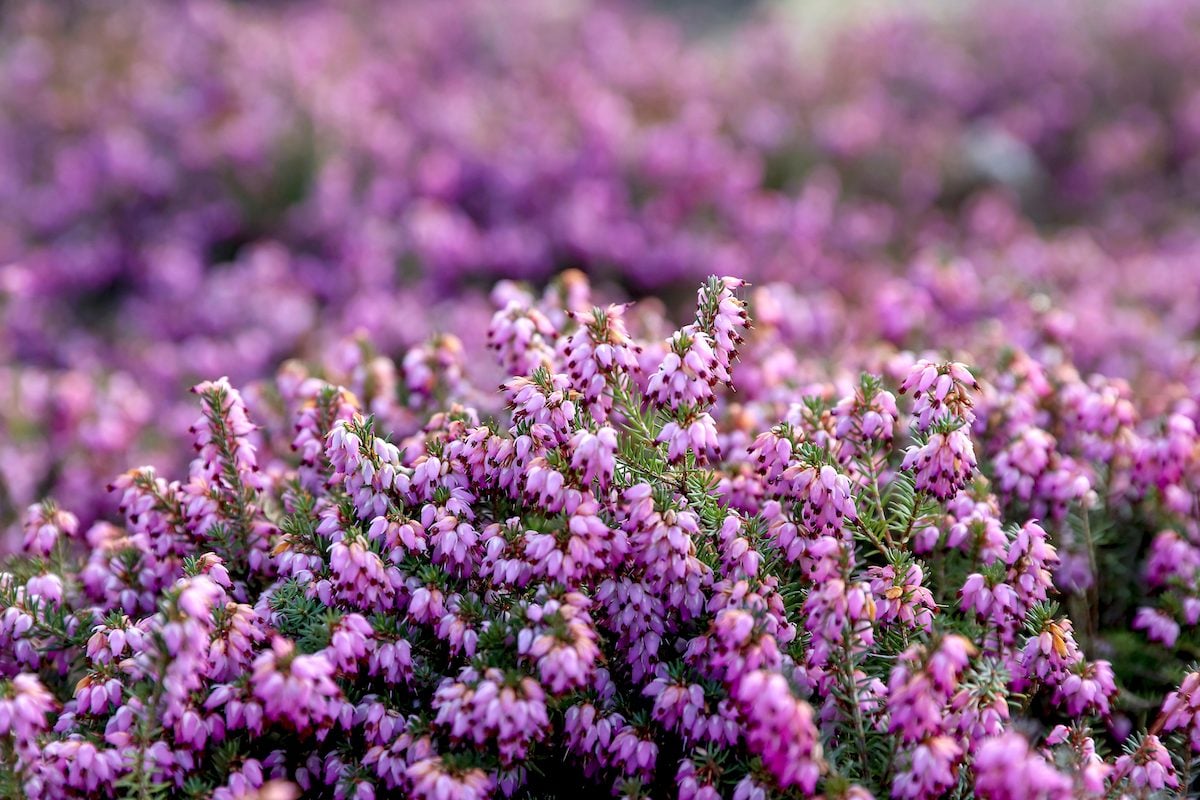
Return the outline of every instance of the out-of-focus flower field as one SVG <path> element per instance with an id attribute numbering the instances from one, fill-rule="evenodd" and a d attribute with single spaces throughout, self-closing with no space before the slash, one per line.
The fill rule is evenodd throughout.
<path id="1" fill-rule="evenodd" d="M 669 20 L 578 3 L 200 4 L 12 4 L 5 14 L 0 94 L 0 257 L 3 261 L 3 477 L 6 519 L 44 494 L 69 495 L 89 517 L 105 507 L 101 487 L 130 463 L 178 464 L 178 432 L 191 413 L 183 391 L 198 379 L 226 373 L 238 385 L 271 374 L 282 359 L 300 354 L 346 370 L 345 343 L 360 331 L 385 354 L 400 355 L 438 330 L 459 333 L 477 365 L 492 284 L 503 277 L 541 281 L 576 267 L 616 295 L 649 293 L 673 304 L 709 273 L 735 274 L 771 290 L 796 342 L 837 364 L 835 345 L 961 348 L 1004 342 L 1028 348 L 1054 344 L 1082 370 L 1124 379 L 1159 408 L 1187 393 L 1200 305 L 1195 215 L 1200 193 L 1200 54 L 1194 3 L 982 5 L 945 24 L 897 13 L 840 34 L 816 62 L 798 49 L 787 26 L 751 20 L 716 42 L 688 42 Z"/>
<path id="2" fill-rule="evenodd" d="M 580 786 L 625 797 L 1184 797 L 1197 790 L 1200 690 L 1200 4 L 1189 0 L 993 2 L 930 10 L 893 6 L 807 31 L 805 9 L 760 5 L 704 27 L 640 4 L 541 0 L 17 3 L 0 15 L 0 553 L 0 785 L 0 797 L 421 797 L 550 796 Z"/>

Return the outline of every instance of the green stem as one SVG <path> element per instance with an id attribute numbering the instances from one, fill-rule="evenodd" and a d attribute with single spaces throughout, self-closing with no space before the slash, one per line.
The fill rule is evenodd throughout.
<path id="1" fill-rule="evenodd" d="M 886 558 L 890 558 L 890 552 L 882 540 L 878 537 L 865 525 L 860 520 L 856 520 L 854 524 L 858 531 L 865 536 L 870 543 Z"/>
<path id="2" fill-rule="evenodd" d="M 852 717 L 857 748 L 862 770 L 862 780 L 868 780 L 871 774 L 864 722 L 862 716 L 858 701 L 858 689 L 854 676 L 854 660 L 852 644 L 847 641 L 847 657 L 843 664 L 843 677 L 849 698 L 849 712 Z"/>
<path id="3" fill-rule="evenodd" d="M 1087 508 L 1082 508 L 1082 525 L 1088 557 L 1089 569 L 1091 576 L 1091 584 L 1085 593 L 1085 600 L 1087 604 L 1087 637 L 1090 644 L 1095 642 L 1098 635 L 1099 582 L 1100 578 L 1096 558 L 1094 540 L 1090 526 L 1090 514 Z"/>

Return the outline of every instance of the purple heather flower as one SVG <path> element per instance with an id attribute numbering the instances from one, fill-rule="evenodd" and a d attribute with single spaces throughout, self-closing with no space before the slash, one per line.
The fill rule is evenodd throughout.
<path id="1" fill-rule="evenodd" d="M 969 427 L 974 421 L 973 403 L 970 390 L 978 391 L 979 385 L 966 366 L 958 362 L 935 364 L 925 359 L 915 364 L 899 388 L 901 394 L 910 393 L 914 399 L 914 409 L 918 431 L 927 432 L 937 420 L 960 419 Z"/>
<path id="2" fill-rule="evenodd" d="M 75 537 L 78 530 L 78 521 L 74 514 L 60 509 L 54 504 L 48 501 L 30 506 L 26 511 L 24 523 L 24 551 L 31 554 L 44 556 L 50 554 L 60 539 Z"/>
<path id="3" fill-rule="evenodd" d="M 1016 800 L 1020 798 L 1035 798 L 1039 800 L 1068 800 L 1075 796 L 1070 778 L 1059 772 L 1041 756 L 1031 750 L 1027 741 L 1020 734 L 1009 732 L 985 740 L 979 747 L 974 762 L 975 781 L 974 790 L 983 800 Z"/>
<path id="4" fill-rule="evenodd" d="M 0 693 L 0 735 L 11 737 L 20 751 L 25 752 L 34 743 L 36 738 L 48 725 L 47 715 L 51 713 L 55 706 L 54 698 L 45 688 L 36 676 L 28 673 L 20 673 L 5 683 Z"/>
<path id="5" fill-rule="evenodd" d="M 405 770 L 405 779 L 411 788 L 412 796 L 421 800 L 485 800 L 492 795 L 496 782 L 493 776 L 477 768 L 461 771 L 451 768 L 439 757 L 434 755 L 415 762 Z"/>
<path id="6" fill-rule="evenodd" d="M 574 435 L 570 441 L 571 467 L 581 473 L 581 482 L 585 485 L 589 485 L 596 480 L 601 488 L 606 488 L 612 481 L 616 464 L 617 436 L 616 432 L 612 427 L 604 426 L 594 433 L 582 429 Z"/>
<path id="7" fill-rule="evenodd" d="M 898 576 L 894 567 L 890 566 L 869 568 L 867 574 L 874 597 L 877 621 L 884 624 L 896 622 L 910 628 L 920 628 L 930 632 L 936 606 L 931 591 L 922 585 L 924 575 L 919 565 L 913 564 L 908 567 L 904 576 Z"/>
<path id="8" fill-rule="evenodd" d="M 1161 713 L 1163 719 L 1162 730 L 1167 731 L 1181 730 L 1187 736 L 1193 751 L 1200 753 L 1200 672 L 1191 672 L 1184 679 L 1177 690 L 1170 693 L 1164 702 Z"/>
<path id="9" fill-rule="evenodd" d="M 683 406 L 706 409 L 714 400 L 713 387 L 719 382 L 729 382 L 728 373 L 719 361 L 708 335 L 701 331 L 685 328 L 668 340 L 669 350 L 655 372 L 650 376 L 647 386 L 647 394 L 661 406 L 675 410 Z"/>
<path id="10" fill-rule="evenodd" d="M 605 308 L 595 307 L 589 312 L 570 312 L 577 325 L 576 331 L 562 341 L 561 352 L 565 367 L 575 388 L 582 394 L 596 421 L 602 421 L 612 409 L 612 399 L 608 392 L 608 382 L 619 376 L 636 376 L 639 370 L 638 358 L 641 348 L 629 335 L 623 319 L 624 306 L 609 305 Z"/>
<path id="11" fill-rule="evenodd" d="M 1155 792 L 1167 788 L 1177 788 L 1179 783 L 1169 752 L 1156 735 L 1148 733 L 1137 746 L 1117 759 L 1111 776 L 1115 784 L 1126 779 L 1135 790 L 1148 790 Z"/>
<path id="12" fill-rule="evenodd" d="M 667 459 L 672 462 L 682 461 L 690 450 L 699 464 L 705 464 L 715 460 L 719 456 L 720 448 L 715 420 L 706 412 L 696 412 L 688 407 L 683 407 L 677 413 L 677 418 L 665 424 L 657 440 L 668 445 Z"/>
<path id="13" fill-rule="evenodd" d="M 797 787 L 801 792 L 812 793 L 821 773 L 822 753 L 810 706 L 794 697 L 782 675 L 761 670 L 746 672 L 736 686 L 735 697 L 745 721 L 744 733 L 748 748 L 762 759 L 764 765 L 782 788 Z"/>
<path id="14" fill-rule="evenodd" d="M 967 427 L 961 426 L 947 432 L 932 432 L 922 446 L 913 445 L 906 450 L 902 469 L 913 470 L 917 489 L 928 492 L 940 500 L 950 500 L 964 488 L 973 476 L 977 466 L 974 448 Z"/>
<path id="15" fill-rule="evenodd" d="M 251 677 L 253 696 L 262 702 L 264 716 L 268 720 L 286 721 L 299 731 L 316 729 L 320 738 L 334 722 L 340 709 L 341 693 L 333 680 L 334 666 L 324 654 L 298 655 L 292 642 L 277 637 L 272 640 L 271 649 L 262 653 L 255 660 Z"/>
<path id="16" fill-rule="evenodd" d="M 1143 607 L 1138 609 L 1132 624 L 1132 629 L 1146 631 L 1147 638 L 1169 648 L 1173 647 L 1181 631 L 1179 623 L 1163 611 L 1147 607 Z"/>

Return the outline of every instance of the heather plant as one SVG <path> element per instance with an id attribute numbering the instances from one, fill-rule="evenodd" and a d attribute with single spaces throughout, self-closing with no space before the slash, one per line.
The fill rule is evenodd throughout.
<path id="1" fill-rule="evenodd" d="M 23 548 L 0 572 L 0 795 L 7 797 L 446 798 L 589 796 L 710 798 L 1183 797 L 1195 791 L 1200 725 L 1196 496 L 1200 467 L 1193 403 L 1146 410 L 1119 383 L 1081 377 L 1069 362 L 1000 346 L 961 362 L 932 352 L 862 352 L 825 377 L 805 372 L 769 301 L 737 279 L 711 277 L 699 288 L 694 316 L 673 332 L 653 303 L 589 307 L 586 283 L 576 274 L 541 296 L 511 283 L 498 288 L 487 340 L 509 377 L 492 392 L 463 378 L 464 348 L 440 336 L 397 365 L 360 342 L 347 356 L 351 387 L 290 361 L 273 381 L 237 389 L 226 378 L 197 384 L 191 468 L 177 479 L 140 467 L 111 482 L 121 518 L 87 526 L 51 500 L 27 510 Z"/>

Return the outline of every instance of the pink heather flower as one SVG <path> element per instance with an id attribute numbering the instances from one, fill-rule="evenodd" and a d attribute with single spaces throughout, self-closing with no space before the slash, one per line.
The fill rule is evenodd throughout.
<path id="1" fill-rule="evenodd" d="M 1160 791 L 1165 788 L 1177 788 L 1179 783 L 1169 752 L 1156 735 L 1148 733 L 1132 752 L 1128 752 L 1117 759 L 1112 775 L 1114 785 L 1126 779 L 1135 790 Z"/>
<path id="2" fill-rule="evenodd" d="M 331 484 L 340 484 L 353 501 L 360 518 L 364 520 L 387 514 L 389 508 L 389 495 L 394 491 L 402 491 L 407 487 L 408 477 L 402 468 L 399 449 L 389 442 L 373 435 L 373 425 L 359 414 L 351 420 L 336 420 L 326 442 L 326 455 L 335 472 L 330 479 Z"/>
<path id="3" fill-rule="evenodd" d="M 752 577 L 758 574 L 762 558 L 761 552 L 753 546 L 751 540 L 740 534 L 744 531 L 745 521 L 735 512 L 729 512 L 717 533 L 721 543 L 722 573 L 728 577 Z"/>
<path id="4" fill-rule="evenodd" d="M 1028 504 L 1034 497 L 1038 480 L 1049 467 L 1057 443 L 1051 434 L 1034 426 L 1027 426 L 994 458 L 993 467 L 996 473 L 996 484 L 1002 496 L 1017 499 Z"/>
<path id="5" fill-rule="evenodd" d="M 608 383 L 615 376 L 636 375 L 639 370 L 639 355 L 641 348 L 629 336 L 623 320 L 624 306 L 610 305 L 605 308 L 595 307 L 589 312 L 576 312 L 570 313 L 579 326 L 563 342 L 561 350 L 566 369 L 574 386 L 583 396 L 597 422 L 604 419 L 612 409 L 612 399 L 607 389 Z"/>
<path id="6" fill-rule="evenodd" d="M 1194 752 L 1200 753 L 1200 672 L 1192 672 L 1185 677 L 1178 689 L 1170 693 L 1164 702 L 1161 713 L 1163 720 L 1161 730 L 1168 732 L 1181 729 L 1188 738 Z"/>
<path id="7" fill-rule="evenodd" d="M 1001 522 L 999 508 L 993 496 L 978 502 L 963 491 L 948 503 L 950 514 L 948 518 L 949 526 L 946 537 L 946 546 L 970 553 L 977 553 L 981 564 L 989 565 L 1006 556 L 1008 541 Z"/>
<path id="8" fill-rule="evenodd" d="M 487 345 L 497 352 L 499 362 L 509 375 L 528 375 L 541 366 L 548 368 L 552 365 L 557 331 L 545 314 L 514 299 L 493 315 L 487 334 Z"/>
<path id="9" fill-rule="evenodd" d="M 1049 749 L 1061 745 L 1070 750 L 1069 758 L 1077 771 L 1075 777 L 1077 786 L 1081 786 L 1088 793 L 1099 796 L 1103 794 L 1110 774 L 1113 770 L 1113 765 L 1102 759 L 1096 750 L 1096 746 L 1086 727 L 1058 725 L 1045 737 L 1045 744 Z"/>
<path id="10" fill-rule="evenodd" d="M 1127 387 L 1107 382 L 1100 376 L 1095 376 L 1087 382 L 1074 381 L 1061 388 L 1062 404 L 1070 412 L 1064 415 L 1070 437 L 1078 441 L 1088 459 L 1103 461 L 1111 460 L 1121 434 L 1131 428 L 1137 420 L 1135 407 L 1127 396 Z"/>
<path id="11" fill-rule="evenodd" d="M 353 613 L 346 615 L 333 626 L 329 645 L 322 651 L 338 672 L 347 675 L 356 675 L 367 661 L 369 655 L 374 648 L 374 632 L 369 622 L 359 614 Z"/>
<path id="12" fill-rule="evenodd" d="M 231 681 L 248 669 L 254 658 L 254 652 L 267 635 L 261 620 L 253 608 L 245 604 L 228 602 L 218 618 L 218 624 L 212 635 L 208 655 L 208 675 L 215 681 Z M 108 639 L 111 647 L 112 633 Z M 132 632 L 138 629 L 127 629 Z"/>
<path id="13" fill-rule="evenodd" d="M 696 325 L 712 339 L 714 352 L 724 370 L 730 370 L 739 348 L 750 328 L 750 321 L 745 302 L 734 293 L 747 284 L 739 278 L 710 276 L 706 283 L 698 290 Z"/>
<path id="14" fill-rule="evenodd" d="M 959 362 L 951 362 L 936 364 L 927 360 L 921 360 L 914 365 L 899 389 L 901 394 L 910 393 L 914 399 L 914 410 L 917 430 L 926 432 L 937 422 L 953 418 L 962 420 L 968 428 L 975 421 L 970 390 L 978 390 L 979 386 L 967 367 Z"/>
<path id="15" fill-rule="evenodd" d="M 261 482 L 256 474 L 259 469 L 255 447 L 249 437 L 257 428 L 250 422 L 242 396 L 224 377 L 216 381 L 208 381 L 195 385 L 192 390 L 203 399 L 204 412 L 191 427 L 197 455 L 192 474 L 210 483 L 219 484 L 232 490 L 226 470 L 232 470 L 244 484 L 257 487 Z"/>
<path id="16" fill-rule="evenodd" d="M 742 578 L 737 580 L 725 579 L 713 584 L 711 597 L 705 609 L 710 613 L 718 613 L 727 609 L 737 609 L 753 614 L 755 627 L 767 633 L 779 643 L 787 644 L 796 638 L 796 625 L 789 620 L 783 599 L 778 590 L 778 579 L 772 576 L 764 579 Z"/>
<path id="17" fill-rule="evenodd" d="M 812 635 L 811 645 L 806 655 L 807 664 L 814 667 L 823 667 L 838 656 L 839 650 L 847 646 L 856 648 L 873 642 L 872 624 L 876 611 L 869 585 L 864 582 L 847 583 L 843 578 L 830 576 L 819 580 L 804 602 L 805 626 Z"/>
<path id="18" fill-rule="evenodd" d="M 473 573 L 478 554 L 479 533 L 467 519 L 432 504 L 426 504 L 422 509 L 421 524 L 428 533 L 431 553 L 431 560 L 451 574 L 467 577 Z M 389 568 L 389 574 L 393 574 L 393 568 Z"/>
<path id="19" fill-rule="evenodd" d="M 799 502 L 800 521 L 812 535 L 841 535 L 846 520 L 853 521 L 857 519 L 857 513 L 849 479 L 828 464 L 818 465 L 795 464 L 784 470 L 780 485 L 786 489 L 786 496 Z"/>
<path id="20" fill-rule="evenodd" d="M 768 536 L 787 562 L 792 563 L 799 561 L 807 555 L 813 541 L 808 536 L 807 530 L 803 530 L 794 518 L 794 506 L 789 511 L 779 500 L 770 500 L 763 505 L 761 513 L 767 524 Z M 831 539 L 834 537 L 819 537 L 823 539 Z"/>
<path id="21" fill-rule="evenodd" d="M 580 504 L 569 517 L 565 529 L 550 533 L 527 531 L 524 536 L 524 553 L 526 569 L 532 574 L 546 577 L 559 582 L 570 584 L 577 583 L 584 575 L 597 575 L 620 564 L 624 560 L 629 548 L 627 536 L 623 530 L 610 528 L 599 515 L 601 510 L 597 502 L 589 496 L 581 500 Z"/>
<path id="22" fill-rule="evenodd" d="M 902 754 L 899 760 L 900 768 L 892 783 L 892 796 L 896 798 L 911 798 L 923 800 L 940 797 L 957 783 L 957 769 L 963 754 L 961 746 L 948 736 L 931 736 Z"/>
<path id="23" fill-rule="evenodd" d="M 447 612 L 445 595 L 440 588 L 433 584 L 421 585 L 416 578 L 410 578 L 406 585 L 409 593 L 408 607 L 406 612 L 409 619 L 415 623 L 433 624 L 442 619 Z"/>
<path id="24" fill-rule="evenodd" d="M 739 781 L 734 788 L 733 800 L 768 800 L 769 794 L 768 789 L 764 786 L 759 784 L 754 780 L 753 776 L 748 774 Z"/>
<path id="25" fill-rule="evenodd" d="M 24 531 L 23 550 L 30 555 L 49 556 L 59 540 L 73 538 L 78 530 L 78 519 L 68 511 L 61 510 L 52 502 L 46 501 L 29 506 L 24 517 Z"/>
<path id="26" fill-rule="evenodd" d="M 839 458 L 846 460 L 863 453 L 867 444 L 887 444 L 892 441 L 897 418 L 899 414 L 894 395 L 884 390 L 873 391 L 869 397 L 864 392 L 864 386 L 859 386 L 854 393 L 841 399 L 831 412 L 837 421 L 835 435 L 839 443 Z"/>
<path id="27" fill-rule="evenodd" d="M 994 677 L 991 683 L 975 682 L 962 685 L 952 698 L 950 707 L 953 715 L 953 726 L 962 741 L 966 742 L 969 751 L 974 752 L 981 742 L 989 737 L 1001 735 L 1009 724 L 1009 709 L 1007 688 L 1004 684 L 1005 673 L 993 673 Z"/>
<path id="28" fill-rule="evenodd" d="M 778 670 L 783 664 L 776 639 L 769 629 L 774 626 L 767 620 L 746 609 L 730 607 L 719 611 L 706 634 L 693 638 L 688 644 L 684 659 L 706 678 L 720 681 L 730 688 L 734 687 L 746 672 L 754 670 Z"/>
<path id="29" fill-rule="evenodd" d="M 405 354 L 402 364 L 406 387 L 410 394 L 410 403 L 415 406 L 431 399 L 440 393 L 452 395 L 460 393 L 463 385 L 463 344 L 457 337 L 451 334 L 437 334 L 426 342 L 412 348 Z"/>
<path id="30" fill-rule="evenodd" d="M 742 714 L 747 747 L 762 759 L 764 766 L 783 789 L 797 787 L 801 792 L 813 793 L 822 770 L 822 753 L 810 706 L 792 695 L 785 678 L 778 673 L 755 670 L 747 673 L 736 685 L 734 697 Z"/>
<path id="31" fill-rule="evenodd" d="M 22 787 L 30 800 L 54 800 L 75 794 L 92 795 L 102 793 L 108 795 L 115 793 L 115 782 L 125 770 L 126 754 L 115 748 L 100 747 L 79 737 L 49 742 L 36 754 L 31 763 L 31 774 Z M 147 751 L 147 760 L 151 766 L 171 760 L 169 746 L 164 742 L 158 742 Z"/>
<path id="32" fill-rule="evenodd" d="M 677 609 L 688 618 L 698 614 L 703 602 L 701 587 L 711 581 L 711 573 L 707 566 L 697 558 L 695 541 L 701 534 L 699 519 L 692 510 L 670 508 L 661 513 L 653 510 L 653 504 L 647 493 L 648 485 L 640 484 L 626 491 L 625 497 L 636 508 L 651 508 L 648 517 L 640 518 L 641 511 L 635 511 L 627 523 L 634 526 L 630 536 L 630 547 L 637 563 L 644 572 L 649 589 L 670 608 Z"/>
<path id="33" fill-rule="evenodd" d="M 483 529 L 480 541 L 484 554 L 479 569 L 480 576 L 488 579 L 497 586 L 510 585 L 520 587 L 527 585 L 533 576 L 533 568 L 524 556 L 524 544 L 526 532 L 522 529 L 520 517 L 515 517 L 508 520 L 503 524 L 493 523 Z"/>
<path id="34" fill-rule="evenodd" d="M 447 613 L 439 620 L 435 630 L 436 637 L 448 643 L 450 654 L 473 657 L 477 650 L 479 635 L 478 626 L 479 622 L 473 605 L 480 599 L 473 593 L 466 597 L 458 592 L 448 596 L 446 604 Z"/>
<path id="35" fill-rule="evenodd" d="M 877 621 L 884 624 L 898 622 L 908 628 L 920 628 L 930 632 L 933 616 L 936 610 L 936 604 L 930 591 L 922 585 L 923 573 L 919 565 L 913 564 L 907 568 L 904 576 L 897 576 L 894 566 L 871 567 L 867 573 L 875 603 Z"/>
<path id="36" fill-rule="evenodd" d="M 668 443 L 668 460 L 674 463 L 683 460 L 689 450 L 694 454 L 697 463 L 705 464 L 719 457 L 720 448 L 715 420 L 707 412 L 696 412 L 689 407 L 685 407 L 678 412 L 677 418 L 665 423 L 656 441 Z"/>
<path id="37" fill-rule="evenodd" d="M 1138 609 L 1132 624 L 1132 629 L 1145 631 L 1148 639 L 1169 648 L 1173 648 L 1180 633 L 1181 628 L 1178 622 L 1161 610 L 1145 607 Z"/>
<path id="38" fill-rule="evenodd" d="M 965 425 L 946 432 L 934 432 L 930 434 L 925 444 L 920 446 L 910 446 L 905 452 L 902 469 L 914 471 L 917 490 L 928 492 L 940 500 L 950 500 L 969 483 L 976 469 L 976 460 L 973 443 Z"/>
<path id="39" fill-rule="evenodd" d="M 659 666 L 654 679 L 643 690 L 644 695 L 653 699 L 652 718 L 663 726 L 680 734 L 687 744 L 710 743 L 714 745 L 734 746 L 738 740 L 740 733 L 735 706 L 726 698 L 713 698 L 707 695 L 704 686 L 672 677 L 666 668 Z"/>
<path id="40" fill-rule="evenodd" d="M 943 638 L 938 647 L 929 654 L 926 668 L 935 686 L 940 690 L 947 693 L 952 691 L 976 650 L 969 640 L 959 635 L 948 635 Z"/>
<path id="41" fill-rule="evenodd" d="M 338 599 L 364 611 L 391 607 L 394 594 L 394 581 L 398 579 L 398 574 L 389 574 L 389 569 L 381 557 L 367 546 L 359 537 L 349 541 L 344 540 L 336 542 L 330 547 L 329 558 L 331 581 Z"/>
<path id="42" fill-rule="evenodd" d="M 478 746 L 493 742 L 498 746 L 501 764 L 508 766 L 524 759 L 531 745 L 545 736 L 550 726 L 545 703 L 545 695 L 540 685 L 530 677 L 514 678 L 495 668 L 489 668 L 481 674 L 469 666 L 461 672 L 457 680 L 445 679 L 434 695 L 432 707 L 436 713 L 435 724 L 443 728 L 452 739 L 467 741 Z"/>
<path id="43" fill-rule="evenodd" d="M 531 604 L 524 614 L 530 625 L 519 632 L 517 639 L 518 653 L 537 662 L 541 682 L 554 694 L 584 687 L 590 681 L 600 654 L 596 643 L 598 638 L 587 610 L 591 603 L 583 594 L 571 593 L 560 599 L 550 599 L 541 604 Z"/>
<path id="44" fill-rule="evenodd" d="M 722 795 L 719 788 L 720 778 L 720 767 L 713 762 L 703 763 L 698 767 L 696 761 L 691 758 L 685 758 L 681 760 L 675 776 L 675 781 L 679 791 L 679 800 L 722 800 Z"/>
<path id="45" fill-rule="evenodd" d="M 936 649 L 928 653 L 921 645 L 914 645 L 901 654 L 899 662 L 893 669 L 889 680 L 887 705 L 889 716 L 888 731 L 899 734 L 901 742 L 914 743 L 945 732 L 946 710 L 974 648 L 964 637 L 952 635 L 944 638 Z"/>
<path id="46" fill-rule="evenodd" d="M 616 645 L 625 655 L 633 680 L 640 683 L 658 662 L 658 653 L 666 631 L 666 610 L 663 602 L 657 594 L 651 591 L 645 582 L 621 577 L 603 580 L 596 592 L 596 601 L 604 608 L 604 624 L 616 637 Z"/>
<path id="47" fill-rule="evenodd" d="M 263 764 L 256 759 L 246 759 L 240 769 L 230 772 L 227 782 L 212 793 L 212 800 L 297 800 L 300 795 L 298 787 L 284 780 L 265 780 Z"/>
<path id="48" fill-rule="evenodd" d="M 596 481 L 601 489 L 607 488 L 612 481 L 614 475 L 618 442 L 616 432 L 612 427 L 603 426 L 594 433 L 581 429 L 570 439 L 571 468 L 579 472 L 582 485 L 587 486 Z"/>
<path id="49" fill-rule="evenodd" d="M 751 461 L 759 472 L 763 475 L 768 483 L 774 483 L 791 463 L 796 447 L 796 443 L 793 437 L 796 435 L 789 425 L 780 425 L 768 432 L 760 434 L 756 437 L 748 452 Z"/>
<path id="50" fill-rule="evenodd" d="M 1014 676 L 1018 683 L 1025 680 L 1038 680 L 1057 688 L 1067 679 L 1071 668 L 1081 661 L 1083 657 L 1074 639 L 1070 620 L 1064 619 L 1047 621 L 1041 631 L 1027 639 L 1017 658 Z"/>
<path id="51" fill-rule="evenodd" d="M 435 755 L 419 760 L 407 767 L 404 777 L 411 787 L 412 797 L 418 800 L 485 800 L 491 796 L 496 786 L 495 777 L 478 768 L 459 770 L 449 767 L 441 757 Z"/>
<path id="52" fill-rule="evenodd" d="M 1006 558 L 1008 581 L 1014 588 L 1025 610 L 1047 599 L 1053 587 L 1052 568 L 1059 562 L 1055 548 L 1048 543 L 1046 532 L 1036 522 L 1030 521 L 1019 530 L 1010 544 Z"/>
<path id="53" fill-rule="evenodd" d="M 56 704 L 53 697 L 36 676 L 28 673 L 19 673 L 9 681 L 0 682 L 0 736 L 11 737 L 22 752 L 34 743 L 35 739 L 48 726 L 47 715 L 53 711 Z"/>
<path id="54" fill-rule="evenodd" d="M 402 561 L 407 555 L 425 553 L 428 549 L 427 532 L 418 520 L 407 519 L 401 516 L 377 516 L 372 520 L 367 532 L 367 538 L 373 542 L 381 542 L 383 551 L 388 559 L 394 562 Z"/>
<path id="55" fill-rule="evenodd" d="M 1005 634 L 1011 635 L 1024 619 L 1025 610 L 1015 589 L 1005 583 L 992 583 L 990 579 L 979 573 L 970 574 L 960 591 L 960 606 L 963 611 L 973 611 L 976 617 Z"/>
<path id="56" fill-rule="evenodd" d="M 575 393 L 571 386 L 568 376 L 543 370 L 536 370 L 531 377 L 515 377 L 506 382 L 503 387 L 513 410 L 514 424 L 525 422 L 543 427 L 555 445 L 569 441 L 574 431 L 576 409 L 574 399 Z"/>
<path id="57" fill-rule="evenodd" d="M 677 410 L 683 406 L 702 409 L 712 405 L 714 398 L 713 387 L 719 382 L 729 382 L 728 373 L 720 363 L 707 334 L 697 330 L 685 328 L 674 335 L 668 342 L 669 350 L 657 370 L 650 376 L 646 394 L 657 403 L 672 410 Z"/>
<path id="58" fill-rule="evenodd" d="M 254 662 L 251 683 L 253 696 L 262 703 L 263 714 L 268 721 L 287 721 L 299 733 L 317 730 L 318 738 L 322 738 L 336 718 L 341 702 L 341 692 L 333 681 L 334 666 L 323 653 L 297 656 L 293 642 L 277 637 L 272 640 L 271 649 L 260 654 Z"/>
<path id="59" fill-rule="evenodd" d="M 648 781 L 653 775 L 659 748 L 655 741 L 655 731 L 627 723 L 613 734 L 610 761 L 611 765 L 621 776 Z"/>
<path id="60" fill-rule="evenodd" d="M 526 467 L 523 496 L 533 504 L 541 506 L 547 513 L 557 513 L 569 504 L 582 502 L 583 492 L 569 484 L 569 472 L 555 468 L 546 457 L 536 457 Z"/>
<path id="61" fill-rule="evenodd" d="M 973 766 L 975 777 L 974 789 L 977 795 L 985 800 L 1069 800 L 1075 796 L 1071 779 L 1058 771 L 1041 756 L 1031 750 L 1027 741 L 1020 734 L 1009 732 L 986 740 L 979 746 Z"/>
<path id="62" fill-rule="evenodd" d="M 567 750 L 576 758 L 583 761 L 585 775 L 592 776 L 600 769 L 612 766 L 615 756 L 613 746 L 616 736 L 627 726 L 624 718 L 619 714 L 606 712 L 591 703 L 586 702 L 569 706 L 564 715 L 564 732 Z"/>
<path id="63" fill-rule="evenodd" d="M 133 625 L 128 616 L 120 615 L 120 625 L 116 626 L 101 624 L 92 627 L 93 632 L 87 643 L 86 652 L 89 659 L 95 664 L 107 664 L 119 661 L 126 656 L 143 650 L 145 645 L 145 632 L 141 627 Z"/>
<path id="64" fill-rule="evenodd" d="M 80 714 L 101 715 L 120 705 L 124 691 L 124 686 L 118 678 L 110 678 L 106 680 L 92 674 L 87 674 L 77 683 L 75 689 L 76 712 Z"/>
<path id="65" fill-rule="evenodd" d="M 205 575 L 198 575 L 189 579 L 181 579 L 178 585 L 180 589 L 177 602 L 179 610 L 191 618 L 208 622 L 212 616 L 213 608 L 225 598 L 225 593 L 220 585 Z"/>
<path id="66" fill-rule="evenodd" d="M 53 606 L 62 605 L 64 588 L 62 578 L 56 574 L 48 573 L 31 577 L 26 583 L 25 592 L 27 599 L 38 599 L 41 603 Z"/>
<path id="67" fill-rule="evenodd" d="M 409 685 L 414 677 L 411 645 L 407 640 L 399 639 L 394 641 L 376 641 L 376 645 L 370 651 L 368 661 L 368 675 L 380 677 L 388 685 Z"/>
<path id="68" fill-rule="evenodd" d="M 1081 660 L 1071 667 L 1071 673 L 1057 685 L 1053 701 L 1060 704 L 1065 702 L 1067 713 L 1076 717 L 1086 713 L 1107 717 L 1110 712 L 1110 700 L 1116 696 L 1117 691 L 1112 667 L 1108 661 L 1100 660 L 1089 662 Z"/>
<path id="69" fill-rule="evenodd" d="M 1153 540 L 1144 568 L 1147 581 L 1153 588 L 1167 585 L 1173 578 L 1185 584 L 1192 583 L 1200 574 L 1200 548 L 1174 531 L 1166 530 L 1157 534 Z"/>

